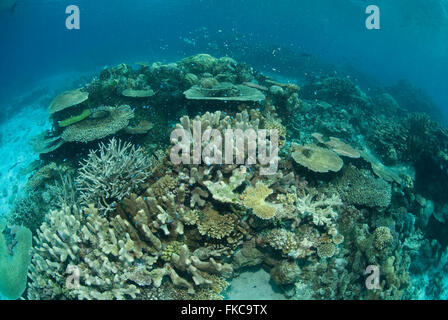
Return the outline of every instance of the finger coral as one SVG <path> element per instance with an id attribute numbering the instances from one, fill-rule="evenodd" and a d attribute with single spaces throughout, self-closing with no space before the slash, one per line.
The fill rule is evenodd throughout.
<path id="1" fill-rule="evenodd" d="M 31 280 L 28 289 L 28 299 L 115 299 L 136 298 L 140 291 L 136 285 L 128 281 L 136 276 L 134 270 L 140 266 L 138 259 L 143 259 L 145 267 L 150 268 L 155 261 L 137 238 L 131 239 L 133 228 L 118 216 L 108 220 L 100 214 L 96 208 L 91 206 L 83 211 L 73 208 L 64 208 L 60 210 L 51 211 L 47 216 L 47 221 L 40 228 L 32 254 L 32 259 L 29 276 Z"/>

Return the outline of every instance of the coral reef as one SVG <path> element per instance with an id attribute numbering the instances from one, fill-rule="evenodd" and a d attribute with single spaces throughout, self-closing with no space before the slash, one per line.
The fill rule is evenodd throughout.
<path id="1" fill-rule="evenodd" d="M 408 299 L 425 289 L 432 297 L 440 297 L 445 292 L 441 284 L 423 285 L 426 270 L 431 270 L 434 279 L 447 274 L 441 265 L 447 261 L 446 240 L 441 231 L 448 220 L 448 204 L 442 191 L 448 187 L 448 132 L 424 114 L 403 114 L 402 98 L 380 90 L 369 91 L 369 96 L 347 77 L 321 76 L 304 85 L 280 82 L 228 57 L 216 58 L 207 54 L 200 54 L 172 63 L 137 63 L 137 67 L 126 64 L 104 68 L 89 84 L 57 96 L 50 107 L 53 128 L 33 139 L 34 150 L 42 157 L 29 178 L 25 194 L 18 196 L 13 211 L 8 217 L 8 224 L 28 227 L 35 235 L 26 294 L 28 299 L 224 299 L 224 291 L 234 277 L 249 267 L 264 268 L 289 299 Z M 8 228 L 1 223 L 0 254 L 12 256 L 29 237 L 25 227 Z M 268 138 L 278 134 L 278 145 L 267 141 L 265 150 L 279 162 L 274 173 L 262 174 L 269 164 L 254 160 L 261 148 L 252 150 L 248 143 L 255 141 L 264 128 Z M 378 267 L 380 271 L 379 289 L 370 290 L 366 285 L 368 266 Z M 218 138 L 231 130 L 241 130 L 245 136 L 228 144 Z M 18 291 L 8 296 L 16 298 L 22 295 L 24 264 L 17 262 Z M 5 271 L 0 266 L 0 291 L 6 291 L 2 277 Z M 216 148 L 210 148 L 211 142 L 220 142 Z M 20 230 L 27 234 L 20 241 Z"/>

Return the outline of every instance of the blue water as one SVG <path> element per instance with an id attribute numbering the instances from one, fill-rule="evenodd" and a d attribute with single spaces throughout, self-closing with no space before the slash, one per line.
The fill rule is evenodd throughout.
<path id="1" fill-rule="evenodd" d="M 80 87 L 107 66 L 112 67 L 121 63 L 152 62 L 158 61 L 169 63 L 199 53 L 207 53 L 217 57 L 228 56 L 280 81 L 304 85 L 312 76 L 314 80 L 331 75 L 348 78 L 368 94 L 379 88 L 388 88 L 402 80 L 421 91 L 421 96 L 430 107 L 411 111 L 426 111 L 432 119 L 447 126 L 448 119 L 448 0 L 313 0 L 80 0 L 76 1 L 54 0 L 18 0 L 14 10 L 0 9 L 0 143 L 2 155 L 0 163 L 0 216 L 6 216 L 20 197 L 26 197 L 25 186 L 30 175 L 20 172 L 34 161 L 47 164 L 46 159 L 33 152 L 27 141 L 44 130 L 51 130 L 52 124 L 46 111 L 51 100 L 62 91 Z M 446 230 L 448 206 L 445 189 L 448 172 L 446 167 L 428 169 L 428 177 L 424 161 L 430 159 L 424 157 L 412 164 L 417 170 L 415 195 L 427 197 L 425 204 L 417 209 L 406 203 L 395 204 L 394 213 L 405 210 L 402 221 L 392 221 L 390 225 L 404 227 L 407 219 L 416 221 L 417 211 L 424 217 L 424 211 L 442 215 L 422 223 L 426 248 L 417 249 L 420 255 L 412 269 L 415 287 L 424 282 L 426 287 L 412 297 L 419 299 L 448 298 L 448 276 L 443 267 L 448 258 Z M 244 287 L 261 280 L 266 298 L 279 299 L 285 296 L 265 280 L 271 276 L 265 271 L 255 268 L 252 272 L 243 273 L 227 296 L 244 298 L 247 293 Z M 365 25 L 367 5 L 376 4 L 381 10 L 381 30 L 368 30 Z M 74 4 L 80 8 L 81 19 L 80 30 L 67 30 L 65 8 Z M 437 293 L 430 290 L 430 282 L 436 274 L 441 278 Z M 429 246 L 431 239 L 437 239 L 440 245 Z"/>
<path id="2" fill-rule="evenodd" d="M 43 1 L 19 0 L 14 14 L 0 12 L 0 42 L 2 46 L 0 66 L 0 97 L 6 99 L 39 82 L 42 78 L 55 73 L 89 71 L 124 61 L 147 60 L 151 57 L 169 61 L 192 53 L 218 51 L 237 57 L 253 47 L 268 46 L 300 53 L 305 52 L 334 65 L 351 67 L 388 85 L 400 79 L 407 79 L 427 92 L 447 115 L 446 75 L 448 71 L 448 22 L 446 1 L 407 0 L 375 1 L 381 10 L 381 30 L 366 30 L 364 22 L 366 17 L 365 8 L 372 1 L 307 1 L 285 0 L 280 1 L 194 0 L 177 1 L 133 0 L 124 2 L 119 0 L 76 1 L 81 11 L 81 30 L 70 31 L 65 28 L 65 8 L 73 2 L 52 0 Z M 284 70 L 281 53 L 273 54 L 265 65 L 268 70 L 274 68 L 280 72 L 289 72 L 294 76 L 294 70 Z M 257 64 L 256 56 L 246 63 Z"/>

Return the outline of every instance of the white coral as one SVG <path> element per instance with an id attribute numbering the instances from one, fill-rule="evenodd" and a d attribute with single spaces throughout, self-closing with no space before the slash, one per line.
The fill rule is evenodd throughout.
<path id="1" fill-rule="evenodd" d="M 101 211 L 106 212 L 113 210 L 113 202 L 117 201 L 121 201 L 124 197 L 137 190 L 139 185 L 145 181 L 150 174 L 149 170 L 151 163 L 148 157 L 140 147 L 137 148 L 130 143 L 123 143 L 119 140 L 112 138 L 107 146 L 102 142 L 98 151 L 91 150 L 87 158 L 82 162 L 79 171 L 79 176 L 76 180 L 81 196 L 81 201 L 84 205 L 95 204 Z"/>
<path id="2" fill-rule="evenodd" d="M 302 217 L 311 216 L 313 224 L 317 226 L 325 226 L 330 228 L 334 225 L 334 221 L 337 219 L 338 215 L 334 208 L 343 204 L 340 198 L 337 194 L 334 194 L 330 197 L 320 196 L 308 194 L 302 197 L 298 197 L 296 203 L 297 209 Z"/>

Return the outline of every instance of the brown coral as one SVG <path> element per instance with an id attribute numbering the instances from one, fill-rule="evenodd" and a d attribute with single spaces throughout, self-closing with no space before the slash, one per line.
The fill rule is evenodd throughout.
<path id="1" fill-rule="evenodd" d="M 231 214 L 220 214 L 215 210 L 211 208 L 207 208 L 202 211 L 204 217 L 197 222 L 198 231 L 201 235 L 205 235 L 215 239 L 222 239 L 230 234 L 234 230 L 237 219 L 235 215 Z"/>
<path id="2" fill-rule="evenodd" d="M 262 181 L 258 181 L 254 187 L 251 186 L 247 187 L 243 194 L 241 196 L 241 200 L 244 205 L 252 209 L 255 215 L 260 218 L 266 220 L 271 219 L 275 216 L 277 209 L 275 206 L 265 201 L 268 196 L 272 194 L 273 190 L 268 188 Z"/>
<path id="3" fill-rule="evenodd" d="M 330 137 L 328 140 L 324 139 L 323 135 L 319 133 L 315 133 L 311 135 L 321 143 L 325 145 L 331 149 L 336 153 L 341 156 L 345 156 L 351 158 L 358 158 L 361 156 L 359 152 L 349 145 L 343 142 L 339 139 L 334 137 Z"/>
<path id="4" fill-rule="evenodd" d="M 88 142 L 104 138 L 117 132 L 127 127 L 130 120 L 134 117 L 134 113 L 129 106 L 124 105 L 119 107 L 104 107 L 103 109 L 108 112 L 107 117 L 103 118 L 97 118 L 87 119 L 67 127 L 63 132 L 61 136 L 64 141 L 69 142 Z"/>
<path id="5" fill-rule="evenodd" d="M 318 145 L 310 144 L 303 146 L 296 145 L 292 154 L 292 157 L 296 162 L 312 171 L 321 173 L 325 173 L 331 171 L 338 172 L 342 168 L 343 164 L 342 160 L 337 154 L 330 150 L 316 146 Z"/>
<path id="6" fill-rule="evenodd" d="M 90 95 L 86 92 L 80 90 L 82 89 L 75 89 L 77 90 L 68 91 L 61 94 L 56 97 L 52 102 L 49 107 L 48 113 L 53 114 L 68 108 L 79 104 L 87 100 Z"/>

